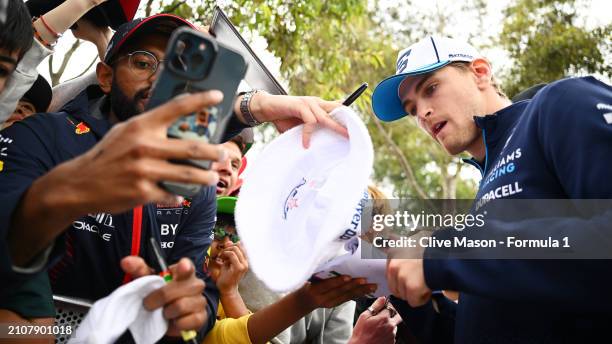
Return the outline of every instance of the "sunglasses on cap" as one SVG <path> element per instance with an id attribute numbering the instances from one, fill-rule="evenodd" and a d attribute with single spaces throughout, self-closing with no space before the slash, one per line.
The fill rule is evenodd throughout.
<path id="1" fill-rule="evenodd" d="M 216 225 L 213 232 L 215 240 L 222 241 L 225 237 L 229 237 L 230 241 L 231 241 L 235 244 L 240 241 L 240 239 L 238 235 L 233 233 L 231 233 L 225 230 L 226 226 L 222 225 Z"/>

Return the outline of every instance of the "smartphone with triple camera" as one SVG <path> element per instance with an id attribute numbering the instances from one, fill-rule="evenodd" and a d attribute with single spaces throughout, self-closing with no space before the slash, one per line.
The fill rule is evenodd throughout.
<path id="1" fill-rule="evenodd" d="M 246 73 L 247 65 L 243 56 L 239 53 L 218 42 L 211 36 L 187 27 L 181 27 L 174 31 L 169 41 L 164 60 L 160 67 L 162 68 L 152 88 L 151 96 L 146 109 L 150 109 L 160 105 L 180 94 L 188 92 L 196 92 L 215 89 L 221 91 L 224 96 L 222 102 L 193 114 L 182 117 L 170 126 L 168 130 L 168 137 L 179 139 L 193 139 L 213 144 L 220 143 L 229 123 L 238 87 Z M 200 191 L 202 185 L 196 184 L 189 184 L 163 181 L 162 185 L 165 189 L 178 195 L 189 197 L 194 195 Z M 171 162 L 190 165 L 204 169 L 210 169 L 212 161 L 204 160 L 184 160 Z"/>

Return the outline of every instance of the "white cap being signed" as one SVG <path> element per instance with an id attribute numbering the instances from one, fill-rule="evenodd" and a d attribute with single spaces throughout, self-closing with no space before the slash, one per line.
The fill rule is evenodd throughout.
<path id="1" fill-rule="evenodd" d="M 287 291 L 301 286 L 316 270 L 318 266 L 338 254 L 339 249 L 350 244 L 351 239 L 360 234 L 361 207 L 368 196 L 366 189 L 373 165 L 373 148 L 369 134 L 364 124 L 352 109 L 341 107 L 332 112 L 333 117 L 348 128 L 349 140 L 326 128 L 317 129 L 313 134 L 309 150 L 302 147 L 302 126 L 295 127 L 278 137 L 265 147 L 246 172 L 235 212 L 235 217 L 238 231 L 249 258 L 250 266 L 260 279 L 275 291 Z"/>

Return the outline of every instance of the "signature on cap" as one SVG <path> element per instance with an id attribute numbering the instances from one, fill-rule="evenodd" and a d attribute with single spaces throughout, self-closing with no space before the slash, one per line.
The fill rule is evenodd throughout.
<path id="1" fill-rule="evenodd" d="M 303 178 L 302 179 L 290 192 L 285 201 L 283 209 L 283 219 L 286 220 L 289 210 L 296 208 L 299 206 L 298 201 L 298 196 L 297 198 L 299 188 L 306 184 L 306 180 L 307 179 Z"/>

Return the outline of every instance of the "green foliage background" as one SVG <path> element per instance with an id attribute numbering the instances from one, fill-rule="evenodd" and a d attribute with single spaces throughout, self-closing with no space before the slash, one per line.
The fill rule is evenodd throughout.
<path id="1" fill-rule="evenodd" d="M 283 78 L 288 82 L 290 93 L 298 95 L 315 95 L 328 99 L 342 99 L 363 82 L 369 82 L 370 88 L 355 104 L 370 130 L 375 148 L 375 182 L 392 188 L 395 197 L 418 198 L 472 198 L 477 186 L 476 181 L 461 174 L 464 167 L 457 157 L 449 157 L 408 118 L 389 124 L 377 122 L 371 111 L 371 93 L 376 83 L 393 74 L 397 50 L 431 32 L 454 37 L 457 20 L 467 18 L 479 24 L 479 31 L 469 32 L 469 37 L 480 38 L 477 48 L 501 46 L 512 60 L 511 65 L 498 76 L 507 94 L 511 97 L 522 90 L 537 83 L 548 82 L 569 76 L 596 73 L 609 79 L 612 75 L 611 56 L 612 14 L 609 24 L 588 30 L 578 15 L 588 9 L 589 2 L 577 0 L 514 0 L 504 10 L 505 19 L 501 24 L 501 34 L 497 37 L 487 37 L 483 22 L 488 10 L 485 0 L 469 0 L 455 6 L 443 7 L 437 6 L 435 11 L 420 12 L 414 1 L 406 0 L 384 6 L 376 0 L 291 1 L 287 0 L 223 1 L 222 6 L 233 22 L 244 33 L 256 33 L 266 39 L 270 51 L 281 60 L 280 70 Z M 146 9 L 152 14 L 158 11 L 172 12 L 203 25 L 209 22 L 216 1 L 148 0 Z"/>

